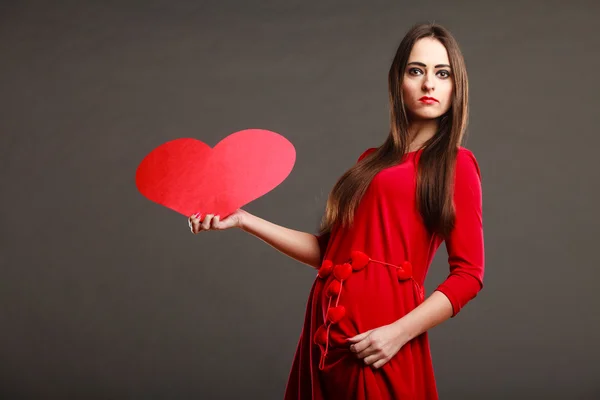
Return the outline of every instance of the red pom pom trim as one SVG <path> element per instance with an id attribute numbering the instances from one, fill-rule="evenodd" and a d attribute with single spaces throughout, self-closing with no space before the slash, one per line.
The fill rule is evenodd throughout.
<path id="1" fill-rule="evenodd" d="M 398 267 L 397 272 L 398 279 L 402 281 L 407 280 L 411 278 L 411 275 L 407 273 L 406 272 L 404 269 Z"/>
<path id="2" fill-rule="evenodd" d="M 412 265 L 409 261 L 404 261 L 401 266 L 397 269 L 397 273 L 398 279 L 402 281 L 410 279 L 412 276 Z"/>
<path id="3" fill-rule="evenodd" d="M 341 306 L 333 307 L 329 308 L 328 312 L 327 313 L 327 318 L 332 324 L 338 322 L 345 316 L 346 312 L 346 311 L 345 307 L 340 305 Z"/>
<path id="4" fill-rule="evenodd" d="M 338 296 L 342 288 L 340 281 L 336 280 L 332 280 L 329 285 L 327 290 L 327 294 L 329 297 Z"/>
<path id="5" fill-rule="evenodd" d="M 343 263 L 345 264 L 340 264 L 335 266 L 333 272 L 335 278 L 341 281 L 349 278 L 353 271 L 352 266 L 348 263 Z"/>
<path id="6" fill-rule="evenodd" d="M 362 269 L 369 263 L 370 259 L 365 253 L 358 251 L 352 251 L 351 254 L 352 263 L 352 267 L 354 271 L 358 271 Z"/>
<path id="7" fill-rule="evenodd" d="M 331 273 L 333 269 L 333 264 L 331 260 L 324 260 L 320 268 L 319 267 L 318 275 L 319 277 L 324 279 L 328 277 Z"/>
<path id="8" fill-rule="evenodd" d="M 313 339 L 315 344 L 320 345 L 325 345 L 327 342 L 327 338 L 328 334 L 326 325 L 321 325 L 317 330 L 314 335 Z"/>
<path id="9" fill-rule="evenodd" d="M 408 261 L 404 261 L 401 265 L 401 266 L 406 272 L 412 276 L 413 271 L 413 267 L 411 263 Z"/>

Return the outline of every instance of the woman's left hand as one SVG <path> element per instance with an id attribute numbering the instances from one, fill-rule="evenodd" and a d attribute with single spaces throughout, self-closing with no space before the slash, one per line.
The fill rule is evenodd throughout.
<path id="1" fill-rule="evenodd" d="M 407 336 L 397 325 L 389 324 L 365 332 L 348 339 L 349 344 L 351 342 L 350 351 L 357 353 L 357 357 L 364 360 L 365 364 L 371 365 L 375 368 L 380 368 L 390 360 L 407 342 Z"/>

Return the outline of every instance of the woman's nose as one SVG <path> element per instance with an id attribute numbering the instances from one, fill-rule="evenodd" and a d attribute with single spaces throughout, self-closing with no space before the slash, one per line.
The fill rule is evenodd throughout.
<path id="1" fill-rule="evenodd" d="M 423 89 L 426 91 L 432 90 L 434 89 L 434 85 L 432 77 L 431 79 L 428 75 L 426 76 L 425 77 L 423 83 Z"/>

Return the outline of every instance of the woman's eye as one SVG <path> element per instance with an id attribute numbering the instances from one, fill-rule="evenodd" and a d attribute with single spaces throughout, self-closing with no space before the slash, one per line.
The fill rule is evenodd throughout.
<path id="1" fill-rule="evenodd" d="M 423 73 L 422 70 L 421 70 L 417 68 L 412 68 L 408 71 L 410 75 L 419 75 Z M 446 78 L 450 77 L 450 72 L 446 70 L 441 70 L 437 72 L 439 73 L 442 78 Z"/>

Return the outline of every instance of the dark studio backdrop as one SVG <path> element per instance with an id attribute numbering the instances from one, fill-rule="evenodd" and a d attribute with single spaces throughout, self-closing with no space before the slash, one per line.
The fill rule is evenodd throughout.
<path id="1" fill-rule="evenodd" d="M 486 254 L 485 288 L 457 317 L 429 331 L 440 399 L 600 399 L 599 299 L 598 129 L 600 38 L 597 31 L 600 3 L 591 1 L 458 1 L 302 1 L 162 1 L 135 2 L 11 1 L 0 4 L 0 398 L 157 399 L 281 399 L 302 325 L 306 301 L 316 271 L 283 255 L 239 229 L 191 235 L 185 217 L 147 200 L 135 189 L 136 165 L 156 146 L 179 137 L 196 137 L 212 146 L 229 134 L 245 128 L 264 128 L 283 134 L 297 147 L 297 162 L 288 179 L 273 191 L 245 207 L 247 211 L 286 227 L 315 233 L 330 189 L 366 148 L 379 145 L 388 133 L 387 72 L 399 41 L 414 22 L 436 21 L 451 29 L 465 54 L 470 81 L 471 114 L 466 145 L 477 156 L 483 177 Z M 426 281 L 427 295 L 448 275 L 446 251 L 440 248 Z"/>

